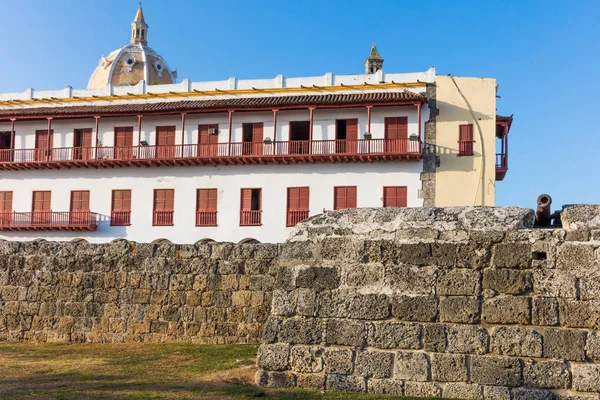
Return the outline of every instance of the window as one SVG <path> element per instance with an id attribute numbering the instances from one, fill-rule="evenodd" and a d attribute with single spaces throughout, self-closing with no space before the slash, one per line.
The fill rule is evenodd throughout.
<path id="1" fill-rule="evenodd" d="M 88 160 L 92 158 L 92 128 L 86 129 L 75 129 L 73 139 L 73 160 Z"/>
<path id="2" fill-rule="evenodd" d="M 46 225 L 50 224 L 51 220 L 51 191 L 34 191 L 32 197 L 32 225 Z"/>
<path id="3" fill-rule="evenodd" d="M 309 217 L 309 187 L 292 187 L 287 189 L 287 205 L 286 226 L 290 227 Z"/>
<path id="4" fill-rule="evenodd" d="M 154 196 L 153 219 L 153 226 L 173 226 L 174 206 L 174 189 L 154 189 Z"/>
<path id="5" fill-rule="evenodd" d="M 242 155 L 262 155 L 263 143 L 263 123 L 245 123 L 241 126 L 243 127 L 242 146 Z"/>
<path id="6" fill-rule="evenodd" d="M 197 153 L 198 157 L 215 157 L 219 155 L 218 132 L 218 124 L 208 124 L 204 125 L 198 125 L 198 146 Z"/>
<path id="7" fill-rule="evenodd" d="M 8 162 L 13 161 L 13 152 L 11 151 L 12 147 L 12 131 L 2 131 L 0 134 L 0 162 Z"/>
<path id="8" fill-rule="evenodd" d="M 48 136 L 48 130 L 36 130 L 35 137 L 35 142 L 34 161 L 41 161 L 52 160 L 52 153 L 51 149 L 53 148 L 53 129 Z"/>
<path id="9" fill-rule="evenodd" d="M 6 226 L 11 225 L 12 219 L 12 215 L 13 209 L 12 210 L 13 191 L 0 191 L 0 226 Z"/>
<path id="10" fill-rule="evenodd" d="M 408 117 L 389 117 L 384 119 L 385 125 L 385 152 L 389 153 L 400 154 L 407 152 L 408 138 Z"/>
<path id="11" fill-rule="evenodd" d="M 383 207 L 407 207 L 407 187 L 403 186 L 397 187 L 384 187 L 383 192 Z"/>
<path id="12" fill-rule="evenodd" d="M 196 226 L 217 226 L 217 189 L 197 189 L 196 214 Z"/>
<path id="13" fill-rule="evenodd" d="M 347 120 L 336 120 L 336 134 L 335 153 L 348 153 L 353 154 L 357 152 L 358 128 L 358 119 L 349 119 Z"/>
<path id="14" fill-rule="evenodd" d="M 175 136 L 176 126 L 156 126 L 156 158 L 165 159 L 174 158 L 176 150 L 175 143 Z"/>
<path id="15" fill-rule="evenodd" d="M 111 219 L 110 226 L 128 226 L 132 223 L 130 221 L 131 207 L 131 190 L 112 190 L 111 211 Z"/>
<path id="16" fill-rule="evenodd" d="M 347 208 L 357 208 L 357 186 L 341 186 L 339 187 L 334 187 L 334 210 L 342 209 Z"/>
<path id="17" fill-rule="evenodd" d="M 310 121 L 291 121 L 289 124 L 289 154 L 309 154 L 310 126 Z"/>
<path id="18" fill-rule="evenodd" d="M 71 191 L 71 200 L 69 218 L 69 224 L 74 225 L 87 225 L 90 220 L 90 191 Z"/>
<path id="19" fill-rule="evenodd" d="M 133 127 L 114 127 L 114 159 L 121 160 L 127 160 L 133 158 Z"/>
<path id="20" fill-rule="evenodd" d="M 459 125 L 459 156 L 474 156 L 473 142 L 474 144 L 473 135 L 473 125 L 471 124 Z"/>
<path id="21" fill-rule="evenodd" d="M 246 189 L 241 189 L 241 197 L 240 220 L 240 226 L 261 226 L 262 189 L 252 189 L 248 188 Z"/>

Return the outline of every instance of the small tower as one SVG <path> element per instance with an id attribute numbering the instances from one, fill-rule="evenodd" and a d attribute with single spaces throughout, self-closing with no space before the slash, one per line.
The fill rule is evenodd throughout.
<path id="1" fill-rule="evenodd" d="M 382 69 L 383 65 L 384 59 L 382 59 L 374 43 L 371 49 L 370 55 L 365 62 L 365 74 L 372 74 Z"/>
<path id="2" fill-rule="evenodd" d="M 145 22 L 141 2 L 138 9 L 134 21 L 131 23 L 132 31 L 131 39 L 130 43 L 134 44 L 138 44 L 147 45 L 147 34 L 148 26 Z"/>

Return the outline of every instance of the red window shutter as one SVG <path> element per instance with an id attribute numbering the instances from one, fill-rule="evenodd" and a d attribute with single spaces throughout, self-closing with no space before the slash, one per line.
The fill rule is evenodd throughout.
<path id="1" fill-rule="evenodd" d="M 299 188 L 288 188 L 288 202 L 287 207 L 288 211 L 298 210 L 299 198 Z"/>
<path id="2" fill-rule="evenodd" d="M 71 191 L 71 211 L 89 211 L 89 191 Z"/>
<path id="3" fill-rule="evenodd" d="M 131 209 L 131 190 L 123 190 L 122 193 L 122 209 L 125 211 L 130 211 Z"/>
<path id="4" fill-rule="evenodd" d="M 396 207 L 407 207 L 407 187 L 397 187 L 396 190 Z"/>
<path id="5" fill-rule="evenodd" d="M 253 142 L 263 142 L 263 123 L 254 123 L 253 126 L 253 133 L 252 131 L 253 138 Z"/>
<path id="6" fill-rule="evenodd" d="M 4 192 L 0 192 L 0 212 L 12 212 L 12 202 L 13 192 L 9 191 L 2 191 Z"/>
<path id="7" fill-rule="evenodd" d="M 347 208 L 356 208 L 357 202 L 356 198 L 357 188 L 354 186 L 346 186 L 342 187 L 334 187 L 334 210 L 342 209 Z"/>
<path id="8" fill-rule="evenodd" d="M 459 140 L 463 142 L 472 141 L 473 139 L 473 127 L 472 123 L 467 125 L 460 125 L 459 134 Z"/>
<path id="9" fill-rule="evenodd" d="M 252 209 L 252 189 L 241 189 L 241 210 L 244 211 L 248 211 Z"/>
<path id="10" fill-rule="evenodd" d="M 198 189 L 197 194 L 197 211 L 217 211 L 217 189 Z"/>
<path id="11" fill-rule="evenodd" d="M 165 199 L 165 209 L 169 211 L 172 211 L 174 208 L 174 190 L 170 189 L 168 190 L 166 190 Z"/>
<path id="12" fill-rule="evenodd" d="M 123 200 L 122 191 L 120 190 L 113 190 L 112 201 L 112 211 L 123 211 Z"/>
<path id="13" fill-rule="evenodd" d="M 384 187 L 384 207 L 407 207 L 407 187 Z"/>
<path id="14" fill-rule="evenodd" d="M 346 122 L 346 139 L 349 140 L 357 140 L 358 138 L 358 119 L 348 119 Z"/>
<path id="15" fill-rule="evenodd" d="M 33 211 L 50 211 L 51 197 L 51 191 L 33 191 Z"/>

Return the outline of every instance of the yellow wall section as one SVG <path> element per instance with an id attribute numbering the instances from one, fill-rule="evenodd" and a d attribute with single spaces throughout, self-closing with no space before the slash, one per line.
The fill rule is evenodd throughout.
<path id="1" fill-rule="evenodd" d="M 439 113 L 436 120 L 436 142 L 440 165 L 437 170 L 436 179 L 435 206 L 495 206 L 495 153 L 496 79 L 436 76 L 436 96 Z M 458 156 L 459 124 L 473 124 L 474 148 L 474 156 Z"/>

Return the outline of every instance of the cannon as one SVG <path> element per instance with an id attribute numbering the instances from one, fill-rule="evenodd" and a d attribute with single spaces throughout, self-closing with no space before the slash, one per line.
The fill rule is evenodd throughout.
<path id="1" fill-rule="evenodd" d="M 541 194 L 537 199 L 537 206 L 535 218 L 535 226 L 544 227 L 550 226 L 555 216 L 551 214 L 551 210 L 552 198 L 547 194 Z"/>

